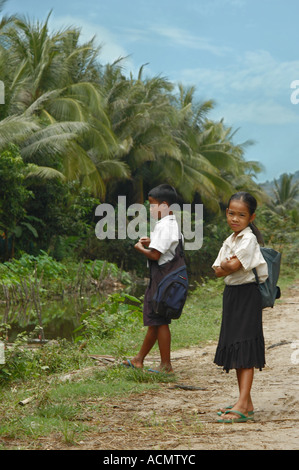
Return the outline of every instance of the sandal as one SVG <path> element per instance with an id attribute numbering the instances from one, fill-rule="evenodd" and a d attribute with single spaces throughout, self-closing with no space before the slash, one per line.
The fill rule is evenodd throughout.
<path id="1" fill-rule="evenodd" d="M 225 409 L 226 410 L 231 410 L 233 407 L 233 405 L 228 405 L 230 406 L 226 406 Z M 252 416 L 254 415 L 254 411 L 248 411 L 248 416 Z M 218 410 L 217 415 L 221 416 L 221 415 L 226 412 L 219 411 Z"/>
<path id="2" fill-rule="evenodd" d="M 239 418 L 223 419 L 217 420 L 217 422 L 222 423 L 235 423 L 246 422 L 253 419 L 253 416 L 247 416 L 236 410 L 228 410 L 223 413 L 224 415 L 233 413 L 239 416 Z"/>
<path id="3" fill-rule="evenodd" d="M 123 362 L 122 365 L 128 368 L 136 368 L 133 364 L 129 359 L 126 359 L 127 363 Z"/>

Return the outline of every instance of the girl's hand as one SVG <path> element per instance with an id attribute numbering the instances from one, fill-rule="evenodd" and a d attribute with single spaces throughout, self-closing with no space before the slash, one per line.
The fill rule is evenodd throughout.
<path id="1" fill-rule="evenodd" d="M 228 274 L 230 274 L 239 270 L 240 268 L 241 270 L 242 265 L 238 258 L 234 255 L 228 260 L 222 262 L 221 264 L 221 268 Z"/>

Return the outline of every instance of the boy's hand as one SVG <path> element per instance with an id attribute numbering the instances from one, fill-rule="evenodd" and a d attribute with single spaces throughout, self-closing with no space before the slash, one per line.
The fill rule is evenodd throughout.
<path id="1" fill-rule="evenodd" d="M 151 241 L 149 237 L 141 237 L 139 240 L 139 241 L 143 246 L 147 246 L 148 247 L 150 243 L 150 241 Z"/>
<path id="2" fill-rule="evenodd" d="M 134 246 L 135 249 L 146 256 L 148 259 L 157 261 L 160 258 L 161 254 L 158 250 L 154 249 L 148 249 L 147 245 L 149 245 L 150 241 L 151 240 L 147 237 L 142 237 Z"/>

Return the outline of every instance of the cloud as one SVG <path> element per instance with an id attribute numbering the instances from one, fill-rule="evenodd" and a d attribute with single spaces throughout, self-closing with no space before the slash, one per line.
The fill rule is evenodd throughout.
<path id="1" fill-rule="evenodd" d="M 290 106 L 291 88 L 291 82 L 298 77 L 299 60 L 279 62 L 266 51 L 248 51 L 241 57 L 230 58 L 229 65 L 219 68 L 202 68 L 186 69 L 180 72 L 180 80 L 184 83 L 198 86 L 199 95 L 206 94 L 205 99 L 212 96 L 217 104 L 225 109 L 225 116 L 231 121 L 253 122 L 263 124 L 285 124 L 299 122 L 299 109 Z"/>
<path id="2" fill-rule="evenodd" d="M 215 113 L 218 117 L 220 119 L 225 116 L 225 122 L 236 122 L 240 123 L 245 122 L 250 122 L 259 125 L 281 125 L 299 123 L 299 109 L 292 108 L 282 105 L 270 100 L 261 102 L 257 100 L 244 100 L 243 102 L 227 103 L 223 103 L 220 108 L 215 110 Z"/>
<path id="3" fill-rule="evenodd" d="M 167 39 L 174 45 L 178 45 L 189 49 L 193 49 L 206 51 L 218 56 L 223 55 L 231 51 L 231 49 L 224 46 L 220 46 L 212 44 L 210 40 L 207 38 L 191 34 L 184 29 L 161 25 L 159 26 L 151 26 L 151 31 L 155 34 L 163 37 Z"/>
<path id="4" fill-rule="evenodd" d="M 101 46 L 100 58 L 102 63 L 112 63 L 121 57 L 127 57 L 129 54 L 119 43 L 114 35 L 107 28 L 82 19 L 83 18 L 68 15 L 52 18 L 51 16 L 49 23 L 51 29 L 56 30 L 68 27 L 76 26 L 76 28 L 81 28 L 81 33 L 80 38 L 82 43 L 90 40 L 95 35 L 95 43 Z"/>
<path id="5" fill-rule="evenodd" d="M 191 8 L 195 11 L 197 15 L 208 17 L 210 17 L 214 15 L 220 11 L 225 11 L 229 10 L 233 11 L 237 11 L 241 9 L 247 5 L 248 0 L 208 0 L 210 1 L 204 2 L 199 2 L 196 4 L 192 4 Z"/>

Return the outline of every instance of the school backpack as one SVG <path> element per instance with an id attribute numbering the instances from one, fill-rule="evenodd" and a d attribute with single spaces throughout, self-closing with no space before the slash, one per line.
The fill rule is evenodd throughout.
<path id="1" fill-rule="evenodd" d="M 154 313 L 161 315 L 168 320 L 171 319 L 178 319 L 181 315 L 187 296 L 189 284 L 188 282 L 187 267 L 184 265 L 171 272 L 162 279 L 158 285 L 155 293 L 152 299 L 152 305 Z"/>
<path id="2" fill-rule="evenodd" d="M 253 271 L 255 275 L 262 297 L 262 308 L 271 307 L 273 308 L 276 299 L 280 298 L 281 294 L 280 288 L 276 285 L 279 277 L 281 258 L 281 254 L 273 249 L 271 248 L 261 247 L 261 252 L 268 266 L 268 277 L 264 283 L 260 283 L 258 277 L 256 269 L 254 267 Z"/>

